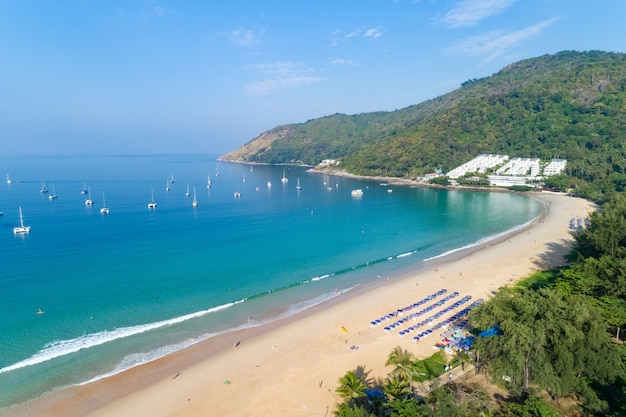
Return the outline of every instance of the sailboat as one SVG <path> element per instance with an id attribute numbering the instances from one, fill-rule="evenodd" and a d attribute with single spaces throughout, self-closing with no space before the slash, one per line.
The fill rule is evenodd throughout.
<path id="1" fill-rule="evenodd" d="M 56 193 L 55 187 L 53 183 L 53 187 L 52 194 L 51 194 L 48 196 L 50 200 L 55 199 L 58 197 Z"/>
<path id="2" fill-rule="evenodd" d="M 207 188 L 209 188 L 210 190 L 212 182 L 211 181 L 210 174 L 208 174 L 207 183 Z"/>
<path id="3" fill-rule="evenodd" d="M 92 206 L 93 202 L 90 195 L 90 188 L 88 188 L 85 194 L 86 194 L 85 205 L 88 206 Z"/>
<path id="4" fill-rule="evenodd" d="M 40 192 L 43 193 L 47 193 L 48 191 L 45 179 L 44 179 L 41 184 L 41 187 Z"/>
<path id="5" fill-rule="evenodd" d="M 174 178 L 173 174 L 171 174 L 170 181 L 171 184 L 175 183 L 174 182 Z"/>
<path id="6" fill-rule="evenodd" d="M 185 194 L 186 197 L 189 197 L 190 196 L 189 185 L 190 184 L 187 184 L 187 188 Z"/>
<path id="7" fill-rule="evenodd" d="M 194 186 L 194 195 L 192 205 L 194 208 L 197 207 L 198 207 L 198 202 L 196 196 L 196 190 Z"/>
<path id="8" fill-rule="evenodd" d="M 154 200 L 153 190 L 152 189 L 151 197 L 151 201 L 148 205 L 148 208 L 153 209 L 155 209 L 157 207 L 157 203 Z"/>
<path id="9" fill-rule="evenodd" d="M 170 190 L 170 182 L 168 181 L 166 181 L 166 185 L 165 189 L 168 193 Z"/>
<path id="10" fill-rule="evenodd" d="M 297 182 L 296 189 L 299 190 L 301 190 L 302 187 L 300 186 L 300 182 L 298 177 Z"/>
<path id="11" fill-rule="evenodd" d="M 88 194 L 88 188 L 85 182 L 82 191 L 81 189 L 81 194 L 85 195 Z"/>
<path id="12" fill-rule="evenodd" d="M 9 173 L 7 173 L 7 177 L 6 182 L 7 184 L 11 184 L 12 182 L 11 177 L 10 179 Z"/>
<path id="13" fill-rule="evenodd" d="M 16 234 L 28 234 L 30 231 L 30 226 L 24 226 L 21 205 L 19 208 L 20 226 L 14 227 L 13 231 L 15 235 Z"/>
<path id="14" fill-rule="evenodd" d="M 285 167 L 283 170 L 283 175 L 281 180 L 283 183 L 287 183 L 288 181 L 287 177 L 285 175 Z"/>
<path id="15" fill-rule="evenodd" d="M 104 192 L 103 194 L 103 207 L 100 209 L 100 213 L 105 214 L 109 214 L 109 208 L 106 207 Z"/>

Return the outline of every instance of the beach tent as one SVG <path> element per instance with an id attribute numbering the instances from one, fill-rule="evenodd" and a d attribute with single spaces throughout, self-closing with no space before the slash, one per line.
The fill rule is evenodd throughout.
<path id="1" fill-rule="evenodd" d="M 377 389 L 367 389 L 363 392 L 365 392 L 369 399 L 373 399 L 383 397 L 385 396 L 384 392 L 381 391 Z"/>
<path id="2" fill-rule="evenodd" d="M 487 337 L 496 335 L 500 334 L 500 330 L 498 325 L 496 325 L 484 331 L 479 334 L 479 337 Z"/>

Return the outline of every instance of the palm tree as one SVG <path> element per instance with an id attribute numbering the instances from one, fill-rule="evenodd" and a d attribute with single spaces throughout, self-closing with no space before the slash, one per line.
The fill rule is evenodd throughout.
<path id="1" fill-rule="evenodd" d="M 403 398 L 407 396 L 411 393 L 409 385 L 409 381 L 405 378 L 403 374 L 391 374 L 385 381 L 383 388 L 385 393 L 390 400 L 397 400 Z"/>
<path id="2" fill-rule="evenodd" d="M 364 377 L 358 377 L 355 371 L 348 371 L 345 375 L 339 378 L 339 385 L 336 389 L 336 392 L 344 399 L 348 402 L 355 402 L 366 397 L 365 390 L 368 388 L 364 381 Z"/>
<path id="3" fill-rule="evenodd" d="M 390 374 L 402 374 L 408 378 L 408 374 L 414 366 L 415 359 L 413 354 L 404 349 L 400 346 L 396 346 L 389 355 L 385 365 L 394 365 L 397 367 Z"/>

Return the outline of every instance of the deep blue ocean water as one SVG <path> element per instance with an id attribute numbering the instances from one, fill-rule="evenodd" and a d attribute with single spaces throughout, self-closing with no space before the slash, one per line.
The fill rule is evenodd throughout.
<path id="1" fill-rule="evenodd" d="M 285 167 L 288 183 L 282 183 L 283 167 L 218 163 L 215 156 L 193 155 L 168 155 L 164 156 L 0 157 L 0 241 L 0 407 L 23 401 L 60 387 L 87 382 L 162 356 L 211 336 L 295 313 L 336 296 L 335 288 L 344 291 L 376 280 L 394 271 L 420 265 L 422 261 L 473 244 L 520 226 L 541 214 L 543 207 L 536 199 L 511 194 L 384 186 L 377 181 L 342 178 L 310 173 L 303 167 Z M 15 237 L 12 229 L 19 224 L 19 206 L 31 233 Z M 84 185 L 90 189 L 93 206 L 85 206 Z M 110 214 L 100 214 L 104 194 Z M 363 189 L 362 197 L 352 197 L 351 189 Z M 147 209 L 153 193 L 157 209 Z M 199 206 L 192 208 L 194 186 Z M 40 193 L 44 179 L 50 192 Z M 49 200 L 53 187 L 59 198 Z M 302 190 L 295 189 L 299 179 Z"/>

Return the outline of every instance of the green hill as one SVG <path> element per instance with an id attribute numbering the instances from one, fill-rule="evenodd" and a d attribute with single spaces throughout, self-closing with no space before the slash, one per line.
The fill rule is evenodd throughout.
<path id="1" fill-rule="evenodd" d="M 336 114 L 296 124 L 280 126 L 262 134 L 239 149 L 223 156 L 222 160 L 276 164 L 295 163 L 315 165 L 324 159 L 341 159 L 341 167 L 354 174 L 416 177 L 440 168 L 445 172 L 483 153 L 507 154 L 511 157 L 564 158 L 568 160 L 567 175 L 585 182 L 596 182 L 616 174 L 626 175 L 626 54 L 596 51 L 582 52 L 567 51 L 516 62 L 487 78 L 468 80 L 458 89 L 436 98 L 392 112 L 378 112 L 353 115 Z"/>

